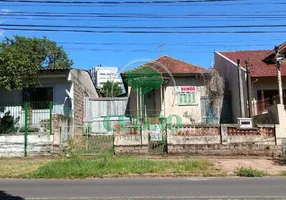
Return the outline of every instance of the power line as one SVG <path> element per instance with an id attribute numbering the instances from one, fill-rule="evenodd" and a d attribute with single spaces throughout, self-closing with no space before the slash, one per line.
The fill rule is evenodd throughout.
<path id="1" fill-rule="evenodd" d="M 43 4 L 49 4 L 57 6 L 57 5 L 66 6 L 89 6 L 93 5 L 110 6 L 120 6 L 124 5 L 127 6 L 132 5 L 130 6 L 143 5 L 156 5 L 160 6 L 164 5 L 169 6 L 240 6 L 245 5 L 250 6 L 265 5 L 269 5 L 269 2 L 266 3 L 265 1 L 257 2 L 249 2 L 242 0 L 180 0 L 182 1 L 171 0 L 159 1 L 161 0 L 155 1 L 98 1 L 94 2 L 90 1 L 58 1 L 36 0 L 1 0 L 4 5 L 7 6 L 22 6 L 19 4 L 31 4 L 28 6 L 35 6 Z M 277 2 L 271 1 L 271 4 L 280 6 L 286 4 L 285 2 Z M 17 5 L 7 5 L 7 3 L 17 3 Z"/>
<path id="2" fill-rule="evenodd" d="M 110 30 L 105 31 L 97 30 L 83 30 L 63 29 L 60 30 L 56 29 L 48 29 L 18 28 L 9 28 L 3 27 L 5 28 L 1 28 L 2 30 L 17 31 L 24 31 L 45 32 L 63 32 L 84 33 L 91 33 L 110 34 L 114 33 L 129 34 L 268 34 L 270 33 L 275 34 L 282 33 L 286 33 L 286 31 L 282 31 L 278 30 L 274 31 L 259 30 L 253 31 L 144 31 L 140 31 L 126 30 L 128 31 L 114 30 L 116 31 Z"/>
<path id="3" fill-rule="evenodd" d="M 236 28 L 285 28 L 286 24 L 274 24 L 254 25 L 227 25 L 199 26 L 108 26 L 110 25 L 104 26 L 87 26 L 75 25 L 77 26 L 69 25 L 39 25 L 33 24 L 35 25 L 27 24 L 0 24 L 0 27 L 22 27 L 43 28 L 66 28 L 87 29 L 157 29 L 207 29 L 215 29 Z"/>
<path id="4" fill-rule="evenodd" d="M 141 0 L 135 1 L 69 1 L 45 0 L 2 0 L 2 2 L 19 3 L 29 3 L 48 4 L 94 4 L 96 5 L 103 4 L 109 5 L 114 4 L 121 4 L 119 5 L 126 4 L 172 4 L 191 3 L 206 3 L 211 2 L 209 3 L 218 2 L 239 2 L 242 0 L 167 0 L 147 1 L 139 1 Z"/>
<path id="5" fill-rule="evenodd" d="M 165 19 L 174 18 L 211 18 L 215 17 L 222 18 L 228 17 L 226 18 L 235 18 L 239 19 L 244 18 L 248 19 L 251 18 L 251 19 L 256 18 L 268 19 L 285 18 L 285 14 L 273 14 L 269 15 L 253 14 L 227 14 L 223 13 L 211 14 L 203 14 L 199 13 L 195 14 L 186 14 L 182 15 L 172 14 L 154 14 L 148 13 L 150 14 L 143 13 L 145 14 L 137 13 L 66 13 L 44 12 L 0 12 L 0 16 L 19 17 L 27 16 L 30 17 L 41 17 L 66 18 L 70 17 L 75 18 L 113 18 L 111 19 L 118 18 L 152 18 L 150 19 L 157 18 L 162 19 L 167 18 Z"/>
<path id="6" fill-rule="evenodd" d="M 25 15 L 34 16 L 57 16 L 55 17 L 64 16 L 74 16 L 72 17 L 80 16 L 78 17 L 84 16 L 91 17 L 89 16 L 110 17 L 132 17 L 136 16 L 141 17 L 281 17 L 285 16 L 283 12 L 283 14 L 279 14 L 275 11 L 266 12 L 267 14 L 255 14 L 231 13 L 214 13 L 210 14 L 200 13 L 187 13 L 182 15 L 174 14 L 167 14 L 159 13 L 161 14 L 151 13 L 122 13 L 100 12 L 27 12 L 11 11 L 7 11 L 9 12 L 2 11 L 1 15 L 9 15 L 16 16 L 20 15 L 21 16 Z M 272 13 L 276 13 L 277 14 L 271 14 Z M 270 12 L 271 15 L 269 15 Z"/>

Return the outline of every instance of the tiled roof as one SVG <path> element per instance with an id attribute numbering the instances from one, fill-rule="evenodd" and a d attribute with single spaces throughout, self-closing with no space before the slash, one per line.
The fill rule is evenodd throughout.
<path id="1" fill-rule="evenodd" d="M 163 68 L 160 66 L 162 65 L 168 69 L 172 74 L 188 74 L 203 73 L 207 72 L 207 70 L 203 68 L 187 63 L 177 59 L 173 58 L 169 56 L 162 56 L 152 62 L 144 64 L 144 65 L 141 66 L 151 66 L 157 70 L 162 73 L 167 73 L 167 71 Z M 158 63 L 160 64 L 155 64 Z"/>
<path id="2" fill-rule="evenodd" d="M 286 48 L 286 42 L 285 42 L 280 45 L 278 47 L 280 51 L 284 51 Z M 265 58 L 271 57 L 271 56 L 275 54 L 275 50 L 274 49 L 270 51 L 269 51 Z"/>
<path id="3" fill-rule="evenodd" d="M 221 54 L 236 63 L 238 58 L 240 61 L 241 65 L 244 69 L 245 67 L 245 61 L 249 59 L 251 76 L 254 77 L 268 77 L 277 76 L 276 68 L 276 64 L 274 63 L 268 63 L 263 61 L 267 56 L 268 58 L 270 54 L 271 56 L 271 50 L 252 50 L 250 51 L 245 51 L 225 52 L 218 52 Z M 286 65 L 284 64 L 281 68 L 281 72 L 282 76 L 286 76 Z"/>

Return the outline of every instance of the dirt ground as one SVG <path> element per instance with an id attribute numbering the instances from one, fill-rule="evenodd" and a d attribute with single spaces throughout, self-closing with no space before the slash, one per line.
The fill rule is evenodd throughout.
<path id="1" fill-rule="evenodd" d="M 227 159 L 221 158 L 219 159 L 208 159 L 210 160 L 217 166 L 227 173 L 227 174 L 232 175 L 237 168 L 244 167 L 250 167 L 252 168 L 261 170 L 266 171 L 271 174 L 278 174 L 282 171 L 286 171 L 286 161 L 284 160 L 275 159 L 263 158 L 247 158 Z"/>
<path id="2" fill-rule="evenodd" d="M 270 158 L 250 157 L 204 157 L 188 156 L 190 157 L 182 156 L 173 156 L 159 157 L 161 156 L 155 157 L 150 157 L 148 156 L 144 158 L 146 158 L 150 159 L 169 160 L 175 160 L 204 159 L 209 160 L 218 168 L 225 172 L 229 175 L 234 175 L 234 173 L 237 168 L 244 167 L 250 167 L 254 169 L 258 169 L 260 170 L 267 171 L 268 173 L 273 175 L 278 174 L 282 171 L 286 171 L 286 159 L 274 159 Z"/>

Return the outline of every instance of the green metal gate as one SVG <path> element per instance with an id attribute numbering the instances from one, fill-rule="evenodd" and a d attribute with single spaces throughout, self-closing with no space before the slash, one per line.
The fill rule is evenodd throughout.
<path id="1" fill-rule="evenodd" d="M 101 134 L 93 133 L 90 126 L 86 125 L 87 126 L 82 126 L 62 127 L 61 130 L 61 135 L 66 139 L 62 139 L 62 144 L 65 145 L 66 152 L 69 153 L 76 155 L 92 155 L 113 154 L 114 152 L 114 138 L 113 134 Z"/>
<path id="2" fill-rule="evenodd" d="M 28 147 L 29 143 L 28 139 L 28 135 L 37 135 L 48 136 L 52 135 L 52 122 L 53 106 L 53 102 L 25 102 L 24 105 L 24 130 L 19 130 L 24 132 L 24 156 L 28 156 Z"/>

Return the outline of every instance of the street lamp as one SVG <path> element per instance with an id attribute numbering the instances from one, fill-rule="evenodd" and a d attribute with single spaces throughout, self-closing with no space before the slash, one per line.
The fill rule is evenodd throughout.
<path id="1" fill-rule="evenodd" d="M 284 105 L 283 100 L 283 93 L 282 88 L 281 71 L 281 63 L 284 58 L 284 55 L 279 53 L 279 47 L 277 46 L 275 46 L 275 59 L 277 71 L 278 88 L 279 94 L 280 104 Z"/>

